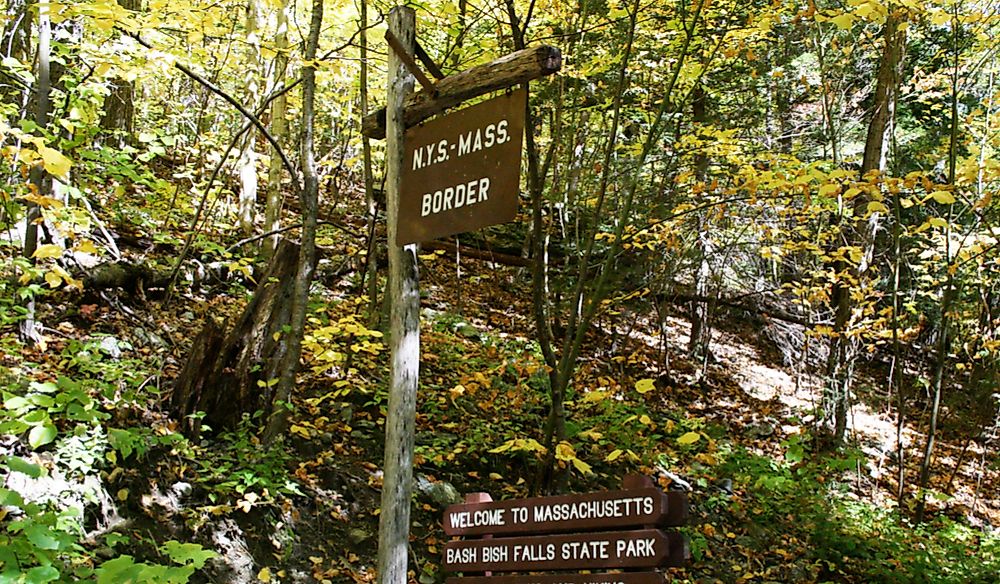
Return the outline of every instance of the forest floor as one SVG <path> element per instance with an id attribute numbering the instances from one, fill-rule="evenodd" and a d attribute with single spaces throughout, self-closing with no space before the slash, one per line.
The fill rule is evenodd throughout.
<path id="1" fill-rule="evenodd" d="M 835 454 L 814 452 L 810 438 L 821 385 L 814 372 L 784 365 L 781 352 L 763 331 L 767 323 L 741 315 L 718 314 L 709 363 L 692 363 L 685 357 L 688 323 L 680 313 L 670 317 L 665 349 L 649 314 L 639 305 L 622 314 L 602 316 L 590 332 L 569 400 L 569 442 L 581 468 L 564 459 L 568 490 L 580 492 L 617 487 L 625 474 L 641 471 L 665 487 L 689 491 L 693 518 L 685 530 L 694 557 L 688 567 L 668 570 L 669 580 L 680 582 L 826 582 L 915 581 L 909 574 L 939 574 L 925 581 L 993 582 L 1000 553 L 1000 480 L 996 444 L 961 440 L 960 426 L 945 426 L 932 473 L 931 522 L 910 526 L 910 509 L 896 510 L 896 420 L 890 415 L 877 358 L 867 363 L 851 418 L 850 447 Z M 11 328 L 4 331 L 3 373 L 21 385 L 72 378 L 88 389 L 105 416 L 103 453 L 74 476 L 98 476 L 100 495 L 85 503 L 85 546 L 99 559 L 124 553 L 150 561 L 162 559 L 164 541 L 196 542 L 221 554 L 192 576 L 192 582 L 373 582 L 381 477 L 387 355 L 362 323 L 366 302 L 354 293 L 355 275 L 337 275 L 321 266 L 301 379 L 296 395 L 291 428 L 279 448 L 263 448 L 248 424 L 238 429 L 186 440 L 161 406 L 205 318 L 234 321 L 249 294 L 240 283 L 185 291 L 168 304 L 150 294 L 117 292 L 52 294 L 40 317 L 49 326 L 48 343 L 34 349 L 16 345 Z M 441 583 L 442 508 L 469 492 L 490 492 L 495 499 L 527 496 L 540 456 L 517 439 L 538 439 L 547 407 L 543 367 L 532 339 L 527 274 L 480 260 L 462 259 L 460 277 L 453 260 L 435 252 L 422 256 L 423 330 L 411 551 L 413 582 Z M 907 501 L 911 500 L 923 440 L 920 394 L 909 397 L 914 415 L 905 425 Z M 55 451 L 36 453 L 30 459 L 54 468 L 64 463 L 63 441 Z M 341 358 L 323 359 L 325 348 L 341 352 Z M 6 452 L 29 455 L 7 440 Z M 61 432 L 72 428 L 69 419 L 56 422 Z M 653 379 L 652 389 L 636 387 L 643 379 Z"/>

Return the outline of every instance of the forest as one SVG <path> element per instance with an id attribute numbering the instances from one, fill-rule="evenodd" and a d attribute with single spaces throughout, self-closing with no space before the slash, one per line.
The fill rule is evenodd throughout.
<path id="1" fill-rule="evenodd" d="M 461 545 L 443 517 L 446 507 L 488 494 L 494 501 L 610 491 L 642 477 L 672 502 L 683 492 L 690 512 L 679 533 L 690 558 L 626 582 L 1000 583 L 1000 210 L 1000 118 L 1000 88 L 995 83 L 1000 17 L 998 0 L 411 0 L 403 5 L 375 0 L 0 0 L 0 578 L 2 582 L 445 584 L 445 550 Z M 442 213 L 482 206 L 492 216 L 466 230 L 422 238 L 406 208 L 439 213 L 432 194 L 417 202 L 405 174 L 448 159 L 445 145 L 402 161 L 403 134 L 497 98 L 514 102 L 524 128 L 494 123 L 485 138 L 513 153 L 510 216 L 492 211 L 502 184 L 483 178 L 445 195 Z M 495 584 L 537 581 L 493 574 Z M 535 74 L 509 76 L 526 62 Z"/>

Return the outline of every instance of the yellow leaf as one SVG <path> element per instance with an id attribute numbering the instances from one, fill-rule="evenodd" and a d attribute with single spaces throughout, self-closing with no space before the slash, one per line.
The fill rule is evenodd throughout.
<path id="1" fill-rule="evenodd" d="M 640 416 L 639 421 L 644 425 L 651 426 L 654 424 L 649 416 L 644 414 Z"/>
<path id="2" fill-rule="evenodd" d="M 583 403 L 593 403 L 601 401 L 608 397 L 609 393 L 605 391 L 596 390 L 598 391 L 593 391 L 587 392 L 584 396 L 580 401 Z"/>
<path id="3" fill-rule="evenodd" d="M 37 259 L 54 258 L 59 258 L 62 254 L 62 249 L 59 245 L 53 244 L 45 244 L 38 247 L 32 255 L 32 257 Z"/>
<path id="4" fill-rule="evenodd" d="M 843 30 L 850 29 L 855 19 L 854 15 L 850 13 L 845 13 L 838 16 L 831 18 L 830 21 L 834 23 L 837 27 Z"/>
<path id="5" fill-rule="evenodd" d="M 822 197 L 828 197 L 835 196 L 840 190 L 840 185 L 836 184 L 824 184 L 819 189 L 819 195 Z"/>
<path id="6" fill-rule="evenodd" d="M 868 19 L 877 8 L 881 8 L 882 7 L 875 2 L 870 1 L 859 4 L 855 9 L 855 13 L 859 16 L 863 18 Z"/>
<path id="7" fill-rule="evenodd" d="M 39 153 L 42 158 L 45 170 L 55 177 L 64 177 L 68 172 L 72 164 L 70 160 L 57 150 L 41 145 L 37 146 Z"/>
<path id="8" fill-rule="evenodd" d="M 868 215 L 876 212 L 883 213 L 888 213 L 889 209 L 881 202 L 877 201 L 873 201 L 868 203 L 867 208 Z"/>
<path id="9" fill-rule="evenodd" d="M 74 246 L 74 251 L 90 254 L 97 254 L 98 250 L 91 240 L 85 239 L 82 240 Z"/>
<path id="10" fill-rule="evenodd" d="M 45 279 L 48 284 L 51 288 L 56 288 L 62 284 L 62 279 L 59 275 L 52 271 L 50 271 L 45 273 Z"/>
<path id="11" fill-rule="evenodd" d="M 682 445 L 689 445 L 699 441 L 700 439 L 700 433 L 691 431 L 681 436 L 677 439 L 677 442 Z"/>
<path id="12" fill-rule="evenodd" d="M 605 462 L 612 462 L 619 458 L 624 452 L 620 449 L 615 449 L 605 458 Z"/>
<path id="13" fill-rule="evenodd" d="M 271 574 L 269 568 L 265 567 L 258 572 L 257 577 L 260 581 L 267 583 L 271 582 Z"/>
<path id="14" fill-rule="evenodd" d="M 642 379 L 636 382 L 635 387 L 636 391 L 641 394 L 646 394 L 654 389 L 654 381 L 651 379 Z"/>
<path id="15" fill-rule="evenodd" d="M 951 16 L 949 13 L 941 10 L 934 12 L 931 16 L 931 22 L 936 25 L 941 26 L 951 21 Z"/>
<path id="16" fill-rule="evenodd" d="M 945 228 L 948 226 L 948 222 L 944 219 L 939 217 L 933 217 L 928 220 L 929 224 L 934 227 Z"/>
<path id="17" fill-rule="evenodd" d="M 556 447 L 556 459 L 561 460 L 568 461 L 576 458 L 575 452 L 572 446 L 568 442 L 562 441 Z"/>
<path id="18" fill-rule="evenodd" d="M 584 474 L 591 474 L 592 470 L 590 465 L 582 461 L 577 458 L 573 458 L 571 462 L 577 470 Z"/>
<path id="19" fill-rule="evenodd" d="M 502 480 L 503 476 L 498 473 L 489 473 L 489 478 L 493 480 Z"/>
<path id="20" fill-rule="evenodd" d="M 940 204 L 951 204 L 955 202 L 955 198 L 951 193 L 942 190 L 938 190 L 931 193 L 930 197 Z"/>
<path id="21" fill-rule="evenodd" d="M 22 199 L 36 204 L 40 207 L 45 208 L 60 208 L 64 207 L 64 202 L 54 198 L 36 194 L 29 194 L 22 197 Z"/>

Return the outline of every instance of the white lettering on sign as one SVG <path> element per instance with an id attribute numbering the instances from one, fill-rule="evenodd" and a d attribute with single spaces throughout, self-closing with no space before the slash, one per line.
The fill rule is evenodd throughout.
<path id="1" fill-rule="evenodd" d="M 650 538 L 645 539 L 619 540 L 616 547 L 616 554 L 618 558 L 637 558 L 652 557 L 655 555 L 654 548 L 654 539 Z"/>
<path id="2" fill-rule="evenodd" d="M 567 542 L 562 544 L 561 551 L 561 558 L 564 560 L 582 560 L 605 559 L 609 558 L 609 541 L 590 541 L 586 542 Z"/>
<path id="3" fill-rule="evenodd" d="M 474 129 L 459 135 L 457 141 L 441 140 L 436 143 L 426 144 L 415 147 L 413 151 L 411 168 L 415 171 L 450 160 L 452 152 L 459 157 L 494 147 L 508 142 L 511 138 L 508 128 L 508 122 L 505 118 L 497 122 L 488 124 L 484 127 Z"/>
<path id="4" fill-rule="evenodd" d="M 486 177 L 452 186 L 430 193 L 424 193 L 421 202 L 421 217 L 461 208 L 486 201 L 489 197 L 490 179 Z"/>
<path id="5" fill-rule="evenodd" d="M 435 144 L 429 144 L 416 148 L 413 153 L 412 170 L 418 170 L 432 164 L 447 161 L 449 158 L 448 146 L 449 144 L 447 140 L 442 140 Z"/>
<path id="6" fill-rule="evenodd" d="M 492 563 L 507 562 L 508 560 L 509 549 L 504 545 L 500 545 L 496 546 L 483 548 L 483 562 Z"/>
<path id="7" fill-rule="evenodd" d="M 450 519 L 451 528 L 466 528 L 482 526 L 502 526 L 506 524 L 505 517 L 506 509 L 488 509 L 486 510 L 478 510 L 473 512 L 465 511 L 450 514 Z"/>
<path id="8" fill-rule="evenodd" d="M 513 546 L 513 562 L 526 562 L 549 561 L 556 559 L 556 546 L 552 543 L 546 544 L 529 544 L 527 545 L 517 544 Z"/>
<path id="9" fill-rule="evenodd" d="M 615 518 L 648 515 L 652 514 L 654 509 L 654 501 L 652 497 L 633 497 L 598 501 L 583 501 L 550 505 L 540 505 L 534 508 L 534 519 L 536 523 L 574 520 L 581 520 Z"/>
<path id="10" fill-rule="evenodd" d="M 450 564 L 467 563 L 476 563 L 478 556 L 478 549 L 474 548 L 451 548 L 446 550 L 446 563 Z"/>

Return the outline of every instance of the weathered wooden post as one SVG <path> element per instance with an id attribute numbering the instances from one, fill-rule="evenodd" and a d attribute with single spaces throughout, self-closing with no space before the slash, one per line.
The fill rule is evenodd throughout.
<path id="1" fill-rule="evenodd" d="M 399 55 L 391 49 L 388 56 L 388 90 L 386 112 L 386 185 L 388 240 L 390 315 L 390 356 L 391 360 L 378 548 L 378 575 L 380 584 L 406 584 L 415 419 L 420 347 L 419 328 L 419 286 L 416 260 L 417 244 L 398 246 L 399 201 L 404 150 L 404 103 L 414 87 L 414 78 Z M 389 30 L 400 42 L 404 51 L 413 54 L 415 42 L 415 13 L 412 7 L 397 6 L 390 11 L 388 22 Z"/>
<path id="2" fill-rule="evenodd" d="M 516 213 L 525 91 L 515 92 L 466 109 L 446 122 L 438 120 L 417 128 L 413 126 L 466 100 L 555 73 L 561 66 L 561 55 L 557 48 L 545 46 L 522 50 L 445 78 L 415 40 L 415 13 L 412 8 L 397 6 L 389 12 L 387 39 L 389 46 L 387 108 L 364 118 L 362 132 L 372 138 L 386 138 L 386 182 L 390 315 L 390 376 L 379 534 L 378 564 L 379 584 L 406 584 L 414 439 L 420 348 L 417 254 L 419 242 L 512 220 Z M 427 67 L 438 81 L 432 82 L 420 71 L 414 55 Z M 412 95 L 415 78 L 420 81 L 423 91 Z M 408 149 L 404 142 L 407 129 L 411 128 Z M 410 177 L 404 190 L 404 176 Z"/>

